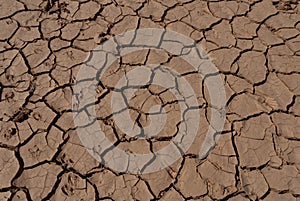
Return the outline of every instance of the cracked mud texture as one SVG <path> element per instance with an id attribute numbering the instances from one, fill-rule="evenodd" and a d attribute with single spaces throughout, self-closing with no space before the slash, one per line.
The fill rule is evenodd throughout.
<path id="1" fill-rule="evenodd" d="M 300 5 L 298 0 L 251 0 L 231 1 L 175 0 L 0 0 L 0 187 L 0 200 L 22 201 L 27 200 L 68 200 L 72 201 L 111 200 L 120 201 L 139 200 L 143 201 L 152 200 L 172 201 L 195 200 L 203 201 L 216 200 L 242 201 L 253 200 L 280 201 L 300 201 Z M 81 65 L 97 45 L 115 35 L 131 30 L 145 27 L 170 29 L 192 38 L 206 51 L 220 72 L 226 89 L 227 111 L 224 130 L 217 144 L 207 158 L 200 160 L 197 155 L 208 127 L 210 106 L 207 91 L 202 85 L 205 81 L 194 72 L 192 67 L 182 60 L 165 52 L 154 50 L 136 52 L 125 56 L 110 67 L 97 91 L 98 95 L 96 103 L 99 124 L 109 139 L 125 151 L 139 153 L 153 152 L 166 146 L 175 136 L 180 119 L 178 115 L 178 104 L 171 92 L 166 89 L 151 85 L 137 91 L 129 103 L 131 117 L 141 126 L 148 125 L 147 111 L 155 104 L 162 104 L 168 115 L 167 124 L 159 135 L 147 140 L 136 139 L 123 134 L 114 123 L 109 109 L 111 93 L 118 80 L 129 71 L 141 65 L 159 63 L 174 69 L 187 79 L 196 93 L 201 117 L 200 128 L 193 144 L 184 156 L 169 167 L 155 173 L 136 175 L 117 172 L 102 165 L 89 154 L 78 138 L 72 118 L 72 88 L 76 81 L 75 77 Z"/>

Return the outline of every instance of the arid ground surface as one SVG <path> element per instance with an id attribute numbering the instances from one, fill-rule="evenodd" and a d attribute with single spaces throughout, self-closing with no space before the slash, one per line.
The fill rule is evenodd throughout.
<path id="1" fill-rule="evenodd" d="M 174 201 L 189 200 L 221 200 L 238 201 L 255 200 L 278 201 L 300 201 L 300 13 L 300 5 L 297 0 L 249 0 L 229 1 L 175 0 L 0 0 L 0 188 L 0 200 L 41 200 L 72 201 L 113 200 L 120 201 L 139 200 L 143 201 L 152 200 Z M 102 164 L 91 156 L 79 138 L 73 121 L 72 90 L 77 81 L 76 74 L 96 47 L 113 36 L 132 30 L 143 28 L 166 28 L 191 38 L 208 53 L 209 57 L 220 72 L 226 92 L 226 121 L 218 142 L 206 158 L 199 160 L 199 152 L 209 125 L 211 108 L 210 97 L 207 93 L 205 81 L 187 62 L 165 51 L 157 50 L 144 50 L 128 54 L 116 61 L 104 74 L 98 87 L 95 102 L 98 123 L 108 139 L 127 153 L 151 153 L 168 145 L 177 133 L 180 118 L 177 98 L 167 89 L 150 84 L 137 90 L 129 102 L 131 119 L 141 127 L 151 124 L 147 113 L 153 105 L 162 105 L 167 115 L 166 125 L 158 135 L 147 139 L 140 139 L 122 133 L 114 121 L 110 106 L 111 93 L 119 79 L 131 70 L 146 64 L 162 64 L 176 70 L 193 88 L 197 97 L 200 122 L 196 138 L 186 153 L 171 166 L 156 172 L 145 174 L 132 174 L 116 171 Z"/>

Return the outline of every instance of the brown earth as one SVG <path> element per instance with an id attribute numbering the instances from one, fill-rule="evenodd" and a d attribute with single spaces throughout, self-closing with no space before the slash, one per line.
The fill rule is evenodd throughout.
<path id="1" fill-rule="evenodd" d="M 109 200 L 121 201 L 126 200 L 158 200 L 169 201 L 192 200 L 221 200 L 238 201 L 255 200 L 278 201 L 300 201 L 300 5 L 298 0 L 250 0 L 230 1 L 186 0 L 40 0 L 0 0 L 0 167 L 0 200 L 35 200 L 68 200 L 72 201 Z M 114 123 L 109 108 L 110 93 L 117 81 L 128 71 L 140 65 L 160 63 L 175 69 L 190 82 L 197 95 L 201 124 L 196 140 L 185 155 L 171 166 L 158 172 L 136 175 L 118 172 L 102 165 L 89 154 L 79 139 L 73 123 L 72 98 L 72 88 L 76 81 L 76 75 L 81 65 L 97 45 L 113 36 L 129 30 L 148 27 L 169 29 L 190 37 L 204 48 L 220 72 L 223 79 L 227 97 L 227 110 L 225 127 L 217 144 L 209 155 L 203 160 L 199 159 L 198 152 L 208 127 L 210 106 L 209 98 L 201 84 L 203 80 L 189 67 L 183 69 L 184 61 L 165 52 L 155 50 L 141 51 L 127 55 L 113 64 L 111 70 L 106 73 L 98 90 L 99 96 L 96 106 L 100 124 L 108 138 L 113 142 L 119 142 L 118 147 L 128 152 L 145 153 L 154 151 L 166 146 L 176 133 L 176 125 L 180 120 L 178 116 L 178 103 L 169 91 L 156 86 L 150 86 L 139 90 L 130 101 L 130 116 L 141 126 L 148 126 L 147 112 L 153 104 L 161 104 L 168 113 L 167 124 L 158 136 L 147 140 L 136 139 L 123 134 Z"/>

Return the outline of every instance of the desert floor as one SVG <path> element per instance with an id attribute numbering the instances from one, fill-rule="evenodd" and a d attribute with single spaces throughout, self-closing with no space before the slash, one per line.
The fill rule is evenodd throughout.
<path id="1" fill-rule="evenodd" d="M 27 200 L 76 201 L 109 200 L 122 201 L 139 200 L 143 201 L 152 200 L 172 201 L 197 200 L 201 201 L 218 200 L 240 201 L 255 200 L 278 201 L 300 201 L 300 3 L 296 0 L 245 0 L 231 1 L 201 0 L 0 0 L 0 200 Z M 208 131 L 214 106 L 210 103 L 215 93 L 208 93 L 207 81 L 217 75 L 201 76 L 186 60 L 161 49 L 145 49 L 127 54 L 119 58 L 104 72 L 95 90 L 95 95 L 90 105 L 94 105 L 97 123 L 107 139 L 125 154 L 152 154 L 153 158 L 142 160 L 143 168 L 139 173 L 131 172 L 124 166 L 124 171 L 119 171 L 98 161 L 90 154 L 94 149 L 85 145 L 79 136 L 77 127 L 90 126 L 74 124 L 74 115 L 87 110 L 74 110 L 73 96 L 80 97 L 74 90 L 74 86 L 82 81 L 77 76 L 82 69 L 87 72 L 94 67 L 85 63 L 93 56 L 92 51 L 105 41 L 131 30 L 137 30 L 144 28 L 153 28 L 170 30 L 190 38 L 205 50 L 207 58 L 215 65 L 224 86 L 226 109 L 224 129 L 217 135 L 216 144 L 205 157 L 199 158 L 199 152 Z M 173 164 L 154 172 L 143 173 L 156 159 L 154 153 L 172 143 L 184 123 L 180 106 L 186 99 L 178 99 L 168 87 L 163 87 L 150 82 L 142 87 L 138 87 L 127 102 L 129 118 L 121 123 L 126 126 L 130 121 L 138 128 L 145 128 L 152 123 L 150 109 L 157 104 L 165 111 L 166 121 L 158 135 L 142 138 L 123 131 L 114 120 L 114 113 L 111 108 L 111 99 L 119 80 L 129 75 L 132 70 L 151 64 L 161 64 L 177 72 L 176 77 L 187 81 L 193 89 L 197 104 L 187 108 L 199 114 L 199 127 L 191 144 Z M 109 160 L 116 162 L 125 159 L 111 154 Z M 161 70 L 166 76 L 173 73 Z M 137 75 L 129 79 L 140 79 Z"/>

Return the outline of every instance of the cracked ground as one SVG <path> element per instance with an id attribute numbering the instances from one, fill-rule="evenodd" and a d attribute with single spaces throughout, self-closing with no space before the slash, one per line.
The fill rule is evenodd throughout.
<path id="1" fill-rule="evenodd" d="M 111 200 L 120 201 L 139 200 L 143 201 L 152 200 L 172 201 L 191 200 L 207 201 L 212 200 L 244 201 L 251 200 L 282 201 L 300 201 L 300 5 L 297 0 L 249 0 L 229 1 L 175 0 L 0 0 L 0 166 L 0 200 L 35 200 L 67 200 L 74 201 Z M 149 85 L 138 90 L 129 102 L 131 118 L 141 127 L 149 124 L 147 113 L 152 105 L 161 104 L 167 113 L 167 124 L 159 134 L 146 140 L 131 137 L 121 132 L 114 122 L 109 107 L 112 88 L 125 73 L 141 65 L 159 63 L 174 69 L 191 84 L 197 96 L 201 125 L 195 140 L 184 156 L 168 167 L 157 172 L 137 175 L 118 172 L 103 165 L 90 155 L 79 139 L 73 122 L 72 89 L 76 81 L 76 74 L 93 49 L 111 37 L 131 29 L 148 28 L 165 28 L 182 34 L 191 38 L 204 49 L 220 72 L 226 92 L 227 109 L 225 126 L 216 145 L 206 158 L 199 160 L 198 152 L 208 127 L 211 107 L 205 86 L 205 80 L 180 58 L 159 50 L 145 50 L 129 54 L 117 60 L 105 74 L 97 90 L 96 110 L 98 123 L 105 132 L 107 138 L 126 152 L 144 153 L 153 152 L 167 145 L 176 134 L 179 119 L 178 112 L 178 102 L 168 89 Z"/>

